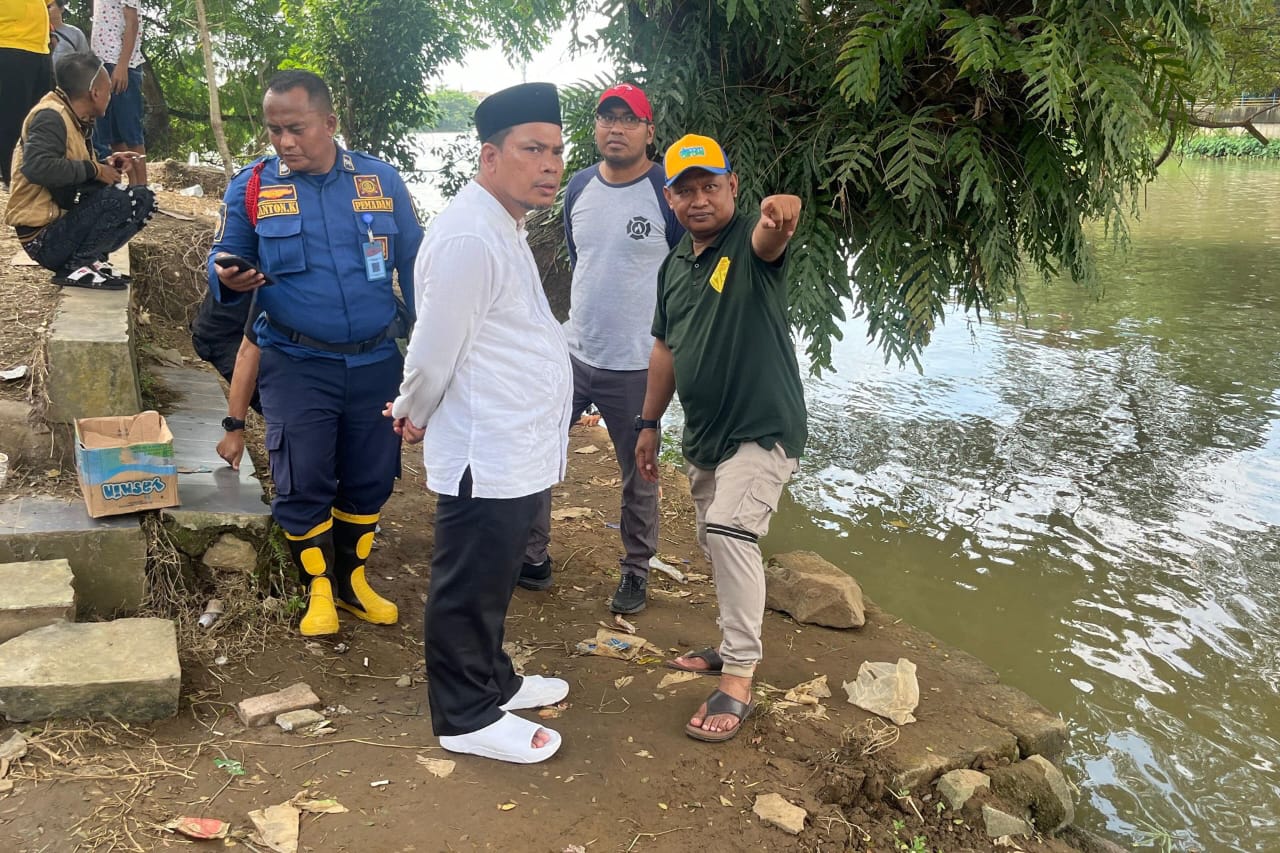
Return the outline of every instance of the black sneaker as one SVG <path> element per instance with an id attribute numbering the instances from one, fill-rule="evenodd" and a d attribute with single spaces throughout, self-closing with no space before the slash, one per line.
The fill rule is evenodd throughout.
<path id="1" fill-rule="evenodd" d="M 616 590 L 610 605 L 610 610 L 615 613 L 622 614 L 633 614 L 644 610 L 647 604 L 646 590 L 647 586 L 647 578 L 631 573 L 624 573 Z"/>
<path id="2" fill-rule="evenodd" d="M 548 557 L 544 562 L 536 564 L 524 563 L 517 583 L 519 587 L 534 591 L 542 591 L 548 589 L 552 584 L 552 560 Z"/>

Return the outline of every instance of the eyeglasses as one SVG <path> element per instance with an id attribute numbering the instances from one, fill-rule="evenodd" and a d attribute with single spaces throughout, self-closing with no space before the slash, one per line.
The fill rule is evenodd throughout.
<path id="1" fill-rule="evenodd" d="M 595 117 L 596 124 L 607 128 L 620 124 L 627 129 L 633 129 L 641 125 L 648 124 L 646 120 L 639 117 L 631 113 L 619 115 L 597 113 Z"/>

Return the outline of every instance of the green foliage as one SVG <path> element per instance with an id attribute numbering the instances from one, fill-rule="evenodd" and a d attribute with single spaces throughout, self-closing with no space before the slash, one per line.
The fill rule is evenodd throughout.
<path id="1" fill-rule="evenodd" d="M 208 94 L 193 4 L 188 0 L 165 0 L 144 5 L 144 50 L 158 88 L 146 92 L 151 110 L 158 120 L 148 133 L 150 157 L 175 157 L 184 161 L 189 150 L 208 155 L 216 149 L 208 121 Z M 210 31 L 219 70 L 219 85 L 225 130 L 233 156 L 247 154 L 263 147 L 260 132 L 262 90 L 266 80 L 283 60 L 294 37 L 293 29 L 279 15 L 279 0 L 206 0 Z"/>
<path id="2" fill-rule="evenodd" d="M 1227 0 L 1218 4 L 1214 22 L 1214 30 L 1224 55 L 1224 62 L 1201 77 L 1201 88 L 1198 99 L 1221 104 L 1246 94 L 1263 95 L 1280 87 L 1280 0 L 1254 0 L 1250 2 Z"/>
<path id="3" fill-rule="evenodd" d="M 897 3 L 845 0 L 824 4 L 778 0 L 653 0 L 645 5 L 608 0 L 600 8 L 611 20 L 598 37 L 627 78 L 644 85 L 656 109 L 658 137 L 668 142 L 685 132 L 708 133 L 724 143 L 741 181 L 740 205 L 752 207 L 766 194 L 789 191 L 802 197 L 805 213 L 792 247 L 792 318 L 804 336 L 815 369 L 826 366 L 847 304 L 864 317 L 887 359 L 915 360 L 953 303 L 979 314 L 1022 305 L 1021 288 L 1028 269 L 1090 283 L 1094 274 L 1084 224 L 1099 218 L 1121 239 L 1138 190 L 1155 175 L 1149 135 L 1157 128 L 1184 123 L 1192 79 L 1214 67 L 1220 56 L 1211 27 L 1229 3 L 1200 0 L 909 0 Z M 595 153 L 578 147 L 574 158 Z"/>
<path id="4" fill-rule="evenodd" d="M 1280 141 L 1273 141 L 1265 146 L 1257 139 L 1249 135 L 1202 134 L 1193 136 L 1181 142 L 1178 147 L 1178 152 L 1184 155 L 1211 158 L 1247 158 L 1280 159 Z"/>
<path id="5" fill-rule="evenodd" d="M 472 124 L 474 112 L 479 100 L 473 94 L 451 89 L 442 89 L 432 93 L 431 97 L 437 108 L 437 117 L 433 124 L 421 129 L 434 132 L 457 132 L 467 130 Z"/>

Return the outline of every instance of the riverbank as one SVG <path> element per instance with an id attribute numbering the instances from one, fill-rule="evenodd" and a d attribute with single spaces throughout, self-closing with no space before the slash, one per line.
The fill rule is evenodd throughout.
<path id="1" fill-rule="evenodd" d="M 248 812 L 284 802 L 297 795 L 338 801 L 348 812 L 302 818 L 302 849 L 429 850 L 698 850 L 728 846 L 767 849 L 994 850 L 978 810 L 983 794 L 960 812 L 943 807 L 928 782 L 944 768 L 975 766 L 995 772 L 1022 754 L 1060 749 L 1061 743 L 1019 743 L 1061 727 L 1025 696 L 1000 684 L 991 669 L 870 605 L 865 627 L 847 632 L 818 628 L 769 612 L 758 687 L 767 712 L 751 719 L 737 739 L 720 747 L 696 743 L 683 735 L 684 722 L 713 686 L 705 678 L 670 684 L 658 653 L 630 662 L 577 653 L 577 642 L 596 636 L 616 580 L 617 471 L 604 431 L 576 430 L 569 479 L 555 490 L 555 509 L 572 510 L 554 524 L 552 553 L 559 570 L 550 593 L 518 592 L 508 624 L 508 640 L 527 671 L 558 675 L 571 681 L 571 697 L 546 720 L 566 737 L 561 754 L 543 766 L 515 767 L 460 756 L 448 777 L 435 777 L 419 759 L 446 758 L 431 738 L 422 679 L 421 606 L 429 592 L 432 498 L 424 489 L 419 454 L 405 452 L 405 475 L 384 512 L 382 533 L 369 572 L 401 609 L 400 625 L 386 629 L 348 622 L 333 640 L 303 642 L 285 616 L 289 602 L 278 597 L 235 608 L 210 633 L 189 638 L 183 650 L 183 696 L 178 717 L 152 726 L 73 723 L 25 726 L 30 748 L 7 774 L 14 787 L 0 802 L 0 843 L 13 850 L 153 850 L 186 842 L 163 827 L 183 814 L 224 818 L 243 834 Z M 678 473 L 665 474 L 661 554 L 693 579 L 685 586 L 658 577 L 649 609 L 634 619 L 637 631 L 664 655 L 715 643 L 715 596 L 693 536 L 691 503 Z M 139 290 L 181 306 L 194 301 L 180 283 L 199 279 L 201 231 L 212 229 L 211 204 L 194 225 L 159 227 L 139 238 L 134 257 Z M 922 693 L 916 721 L 895 729 L 847 703 L 840 683 L 853 680 L 862 661 L 895 661 L 902 656 L 916 663 Z M 239 700 L 301 681 L 312 685 L 331 724 L 319 732 L 295 734 L 242 726 L 233 711 Z M 193 360 L 182 324 L 142 305 L 144 357 Z M 752 808 L 762 794 L 776 794 L 809 813 L 800 835 L 792 836 L 757 819 Z M 824 675 L 835 695 L 814 705 L 784 705 L 784 691 Z M 1072 850 L 1063 841 L 1019 839 L 1021 850 Z M 238 843 L 261 850 L 242 834 Z M 11 302 L 6 268 L 4 299 Z"/>

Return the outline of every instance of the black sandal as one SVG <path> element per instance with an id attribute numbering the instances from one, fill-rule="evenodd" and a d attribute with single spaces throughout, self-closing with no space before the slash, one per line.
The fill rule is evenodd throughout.
<path id="1" fill-rule="evenodd" d="M 712 732 L 694 726 L 690 723 L 685 726 L 686 735 L 702 742 L 719 743 L 727 741 L 735 737 L 745 722 L 757 708 L 757 703 L 754 699 L 749 703 L 744 703 L 718 689 L 711 694 L 705 703 L 706 709 L 703 720 L 715 715 L 730 715 L 738 718 L 738 724 L 728 731 Z"/>
<path id="2" fill-rule="evenodd" d="M 690 672 L 701 675 L 720 676 L 723 670 L 723 660 L 715 649 L 709 648 L 696 652 L 690 651 L 679 657 L 701 660 L 707 664 L 707 669 L 696 669 L 680 665 L 671 660 L 664 662 L 667 668 L 683 672 Z"/>
<path id="3" fill-rule="evenodd" d="M 55 274 L 52 280 L 54 284 L 95 290 L 118 291 L 127 289 L 127 283 L 113 276 L 106 275 L 95 270 L 88 265 L 69 272 Z"/>

